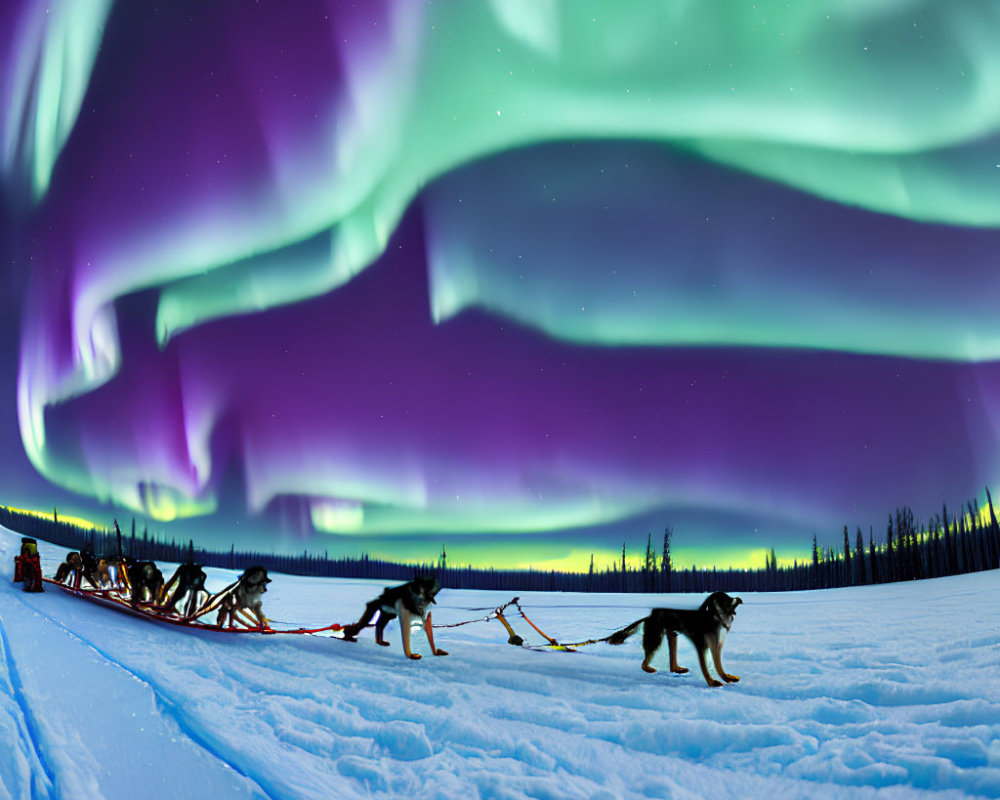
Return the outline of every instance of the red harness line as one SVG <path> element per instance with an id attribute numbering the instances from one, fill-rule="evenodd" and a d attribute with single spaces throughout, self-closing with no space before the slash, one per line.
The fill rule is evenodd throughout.
<path id="1" fill-rule="evenodd" d="M 553 646 L 560 646 L 560 643 L 555 639 L 547 635 L 532 622 L 526 615 L 518 602 L 520 598 L 516 597 L 510 602 L 516 606 L 521 616 L 530 626 Z"/>
<path id="2" fill-rule="evenodd" d="M 577 645 L 564 645 L 546 634 L 527 617 L 519 603 L 519 597 L 514 597 L 512 600 L 496 608 L 486 616 L 453 624 L 434 625 L 433 628 L 451 628 L 482 621 L 497 620 L 501 623 L 508 633 L 508 644 L 529 649 L 543 649 L 552 648 L 569 652 L 576 652 L 573 648 Z M 522 638 L 515 632 L 503 613 L 511 605 L 516 606 L 521 617 L 537 632 L 549 643 L 540 648 L 526 644 Z M 579 643 L 582 644 L 593 643 L 599 640 L 593 640 L 593 642 Z"/>

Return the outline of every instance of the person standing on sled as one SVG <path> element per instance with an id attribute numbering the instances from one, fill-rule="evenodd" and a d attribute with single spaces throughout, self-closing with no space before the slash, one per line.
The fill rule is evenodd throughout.
<path id="1" fill-rule="evenodd" d="M 390 620 L 399 617 L 404 652 L 408 659 L 418 660 L 422 655 L 412 652 L 410 644 L 410 628 L 413 617 L 422 618 L 424 630 L 434 656 L 446 656 L 447 652 L 436 647 L 434 642 L 430 609 L 430 605 L 436 602 L 435 597 L 440 590 L 440 582 L 435 578 L 417 578 L 410 582 L 396 587 L 387 587 L 380 596 L 367 603 L 365 612 L 357 622 L 344 628 L 344 639 L 348 641 L 356 641 L 356 636 L 378 614 L 375 624 L 376 644 L 389 647 L 389 642 L 384 639 L 384 629 Z"/>
<path id="2" fill-rule="evenodd" d="M 15 557 L 15 567 L 14 582 L 23 582 L 23 592 L 43 592 L 42 574 L 36 540 L 32 538 L 23 537 L 21 546 L 20 555 Z"/>

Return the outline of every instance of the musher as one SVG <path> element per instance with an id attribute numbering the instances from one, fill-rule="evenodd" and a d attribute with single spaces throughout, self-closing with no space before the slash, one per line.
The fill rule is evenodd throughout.
<path id="1" fill-rule="evenodd" d="M 15 565 L 14 582 L 23 582 L 23 592 L 40 592 L 44 591 L 42 579 L 42 574 L 36 540 L 25 536 L 22 540 L 20 555 L 15 557 Z"/>

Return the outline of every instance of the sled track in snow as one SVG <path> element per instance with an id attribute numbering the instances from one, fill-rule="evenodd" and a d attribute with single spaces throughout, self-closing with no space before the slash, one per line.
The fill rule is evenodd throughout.
<path id="1" fill-rule="evenodd" d="M 2 648 L 11 686 L 13 699 L 19 709 L 24 721 L 24 727 L 27 737 L 26 741 L 34 757 L 43 770 L 49 788 L 55 787 L 55 777 L 44 756 L 44 750 L 39 741 L 38 727 L 33 712 L 24 697 L 23 684 L 11 649 L 10 643 L 2 615 L 0 613 L 0 644 Z M 35 784 L 32 780 L 29 784 L 32 800 L 40 800 L 47 799 L 48 793 L 41 795 L 37 792 Z"/>
<path id="2" fill-rule="evenodd" d="M 31 606 L 32 610 L 36 612 L 69 636 L 97 654 L 108 663 L 120 669 L 149 688 L 162 712 L 174 721 L 185 736 L 222 764 L 226 765 L 236 773 L 252 782 L 262 796 L 268 800 L 279 800 L 286 795 L 279 788 L 267 785 L 269 781 L 260 777 L 222 752 L 190 725 L 178 706 L 167 697 L 154 681 L 147 676 L 123 664 L 101 648 L 49 614 Z M 41 761 L 40 750 L 37 745 L 36 734 L 32 732 L 32 742 Z M 23 700 L 18 700 L 24 714 L 29 715 L 30 711 L 24 704 Z M 5 651 L 10 662 L 9 649 L 6 645 L 6 635 L 4 634 Z M 44 767 L 51 783 L 52 776 L 47 767 Z M 12 682 L 15 674 L 12 668 Z M 17 598 L 27 605 L 22 598 Z"/>

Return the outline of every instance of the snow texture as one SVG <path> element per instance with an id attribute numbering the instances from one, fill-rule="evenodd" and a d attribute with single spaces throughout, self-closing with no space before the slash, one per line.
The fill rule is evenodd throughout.
<path id="1" fill-rule="evenodd" d="M 660 673 L 643 673 L 638 635 L 619 648 L 597 643 L 576 653 L 515 649 L 496 620 L 437 631 L 437 643 L 452 655 L 433 658 L 422 632 L 413 636 L 420 662 L 403 658 L 396 622 L 387 629 L 392 648 L 377 647 L 368 631 L 354 644 L 321 637 L 194 632 L 137 619 L 68 596 L 51 587 L 43 594 L 24 594 L 5 577 L 0 587 L 0 798 L 204 797 L 223 798 L 587 798 L 594 800 L 621 798 L 1000 798 L 1000 574 L 991 572 L 922 582 L 804 593 L 746 594 L 725 649 L 723 664 L 743 681 L 714 690 L 704 685 L 690 644 L 680 644 L 680 662 L 693 670 L 684 676 L 667 672 L 665 647 L 654 661 Z M 697 606 L 703 596 L 527 594 L 520 599 L 525 610 L 544 631 L 566 641 L 602 636 L 646 614 L 652 605 Z M 376 582 L 274 575 L 264 607 L 277 628 L 353 621 L 382 586 Z M 511 597 L 496 592 L 444 590 L 434 611 L 435 624 L 475 619 Z M 0 560 L 11 566 L 20 537 L 0 529 Z M 50 576 L 66 551 L 40 542 L 44 572 Z M 514 613 L 510 622 L 529 643 L 543 641 Z M 208 569 L 210 589 L 228 585 L 234 573 Z"/>

